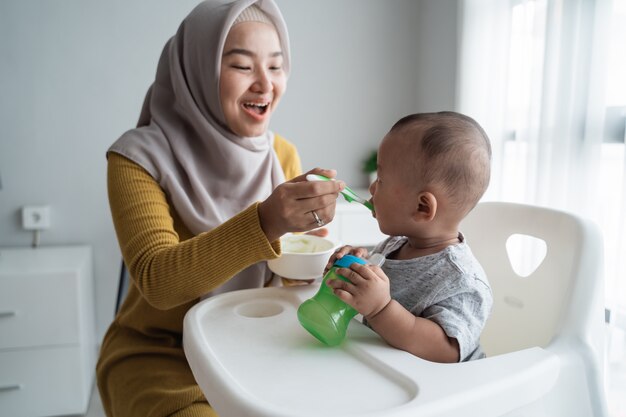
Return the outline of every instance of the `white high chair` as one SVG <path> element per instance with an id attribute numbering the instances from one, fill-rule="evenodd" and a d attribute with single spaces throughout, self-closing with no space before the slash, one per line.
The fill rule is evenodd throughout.
<path id="1" fill-rule="evenodd" d="M 487 359 L 455 364 L 440 364 L 426 361 L 389 346 L 374 332 L 354 320 L 350 325 L 346 340 L 340 347 L 330 348 L 321 345 L 298 324 L 296 311 L 300 303 L 315 293 L 316 286 L 244 290 L 223 294 L 203 301 L 190 310 L 185 318 L 183 340 L 186 356 L 200 388 L 221 417 L 311 417 L 315 416 L 406 417 L 412 416 L 479 417 L 499 416 L 602 417 L 607 416 L 602 385 L 603 320 L 601 260 L 602 244 L 598 231 L 591 223 L 571 214 L 543 208 L 507 203 L 481 203 L 466 220 L 461 227 L 471 248 L 486 270 L 494 291 L 494 309 L 481 340 Z M 523 279 L 514 273 L 507 256 L 506 243 L 512 234 L 530 235 L 543 240 L 547 246 L 547 255 L 535 272 Z"/>
<path id="2" fill-rule="evenodd" d="M 494 302 L 492 314 L 481 337 L 481 343 L 488 356 L 498 355 L 505 358 L 512 353 L 538 349 L 543 353 L 558 358 L 558 374 L 553 386 L 541 393 L 535 401 L 512 412 L 511 416 L 535 416 L 602 417 L 607 415 L 603 381 L 604 324 L 603 257 L 602 240 L 599 230 L 593 223 L 569 213 L 535 206 L 498 202 L 486 202 L 478 205 L 462 224 L 463 231 L 472 250 L 485 270 L 492 287 Z M 542 239 L 546 246 L 546 256 L 536 270 L 526 277 L 520 277 L 514 270 L 507 254 L 507 240 L 517 234 Z M 516 377 L 511 375 L 509 381 L 500 381 L 507 384 Z"/>

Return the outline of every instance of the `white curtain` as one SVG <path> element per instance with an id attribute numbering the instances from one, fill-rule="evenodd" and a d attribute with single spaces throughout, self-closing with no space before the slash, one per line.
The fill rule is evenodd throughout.
<path id="1" fill-rule="evenodd" d="M 607 85 L 616 79 L 626 78 L 624 70 L 613 78 L 606 75 L 615 69 L 615 55 L 626 61 L 626 19 L 616 26 L 613 14 L 618 1 L 626 9 L 625 0 L 460 0 L 460 24 L 457 110 L 473 117 L 484 126 L 492 141 L 494 154 L 492 181 L 484 199 L 520 202 L 552 207 L 574 212 L 596 221 L 603 231 L 605 254 L 605 284 L 607 308 L 621 317 L 626 317 L 626 166 L 623 138 L 621 143 L 603 143 L 609 92 L 616 88 L 626 88 L 626 83 Z M 611 55 L 611 41 L 619 50 Z M 626 102 L 622 102 L 622 116 L 626 116 Z"/>
<path id="2" fill-rule="evenodd" d="M 626 310 L 626 227 L 624 219 L 626 203 L 623 143 L 613 146 L 603 144 L 606 103 L 606 84 L 612 0 L 466 0 L 461 2 L 460 24 L 461 28 L 458 76 L 458 110 L 475 118 L 485 127 L 492 141 L 494 153 L 492 183 L 484 199 L 524 202 L 572 211 L 594 220 L 602 227 L 605 238 L 607 306 Z M 623 51 L 626 55 L 626 40 Z"/>

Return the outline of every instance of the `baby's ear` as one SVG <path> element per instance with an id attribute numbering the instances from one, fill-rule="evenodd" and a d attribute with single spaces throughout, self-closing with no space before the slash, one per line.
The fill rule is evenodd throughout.
<path id="1" fill-rule="evenodd" d="M 436 214 L 437 210 L 437 200 L 433 193 L 427 192 L 420 192 L 417 197 L 417 208 L 414 215 L 417 221 L 429 221 L 433 220 Z"/>

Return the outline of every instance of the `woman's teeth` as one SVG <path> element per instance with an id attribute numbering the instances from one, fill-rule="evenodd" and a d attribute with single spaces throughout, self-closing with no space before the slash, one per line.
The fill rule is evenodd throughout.
<path id="1" fill-rule="evenodd" d="M 244 107 L 257 113 L 258 114 L 264 114 L 267 110 L 269 103 L 259 104 L 261 103 L 244 103 Z"/>

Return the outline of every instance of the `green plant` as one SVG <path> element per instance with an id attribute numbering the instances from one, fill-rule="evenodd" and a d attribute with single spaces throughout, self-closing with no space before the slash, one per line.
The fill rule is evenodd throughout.
<path id="1" fill-rule="evenodd" d="M 376 171 L 377 169 L 377 150 L 373 150 L 369 155 L 363 162 L 362 168 L 365 173 L 371 173 Z"/>

